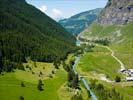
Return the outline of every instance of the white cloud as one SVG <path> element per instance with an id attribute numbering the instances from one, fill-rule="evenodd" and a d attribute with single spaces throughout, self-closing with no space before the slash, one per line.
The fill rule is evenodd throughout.
<path id="1" fill-rule="evenodd" d="M 47 6 L 46 5 L 42 5 L 39 9 L 43 12 L 45 13 L 47 10 Z"/>
<path id="2" fill-rule="evenodd" d="M 62 12 L 59 10 L 54 8 L 53 10 L 52 8 L 52 16 L 53 18 L 57 18 L 62 17 Z"/>

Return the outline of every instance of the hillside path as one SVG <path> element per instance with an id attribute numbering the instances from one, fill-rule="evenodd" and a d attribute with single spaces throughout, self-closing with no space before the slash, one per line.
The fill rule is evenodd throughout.
<path id="1" fill-rule="evenodd" d="M 120 64 L 120 68 L 123 69 L 125 69 L 125 67 L 122 61 L 116 57 L 114 51 L 110 48 L 107 46 L 96 45 L 99 46 L 106 48 L 111 52 L 111 56 Z"/>

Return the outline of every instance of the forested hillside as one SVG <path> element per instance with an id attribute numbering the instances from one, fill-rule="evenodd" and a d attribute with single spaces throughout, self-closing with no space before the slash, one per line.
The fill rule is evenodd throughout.
<path id="1" fill-rule="evenodd" d="M 51 62 L 59 60 L 64 59 L 68 53 L 73 51 L 75 49 L 74 42 L 75 44 L 75 39 L 72 35 L 65 31 L 65 29 L 60 25 L 43 13 L 34 7 L 26 3 L 25 0 L 0 0 L 0 72 L 2 71 L 6 71 L 10 72 L 14 68 L 20 67 L 20 69 L 22 65 L 21 62 L 26 62 L 26 58 L 28 57 L 33 60 L 36 61 L 42 61 Z"/>

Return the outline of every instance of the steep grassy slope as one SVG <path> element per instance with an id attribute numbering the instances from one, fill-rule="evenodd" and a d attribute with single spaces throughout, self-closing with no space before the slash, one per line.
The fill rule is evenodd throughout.
<path id="1" fill-rule="evenodd" d="M 25 57 L 29 57 L 33 60 L 43 61 L 52 62 L 56 59 L 60 60 L 65 58 L 68 52 L 70 52 L 74 49 L 74 45 L 75 39 L 72 35 L 65 31 L 65 29 L 60 25 L 43 13 L 34 7 L 26 3 L 25 0 L 1 0 L 0 3 L 0 62 L 4 61 L 0 66 L 0 70 L 12 71 L 11 70 L 12 66 L 15 66 L 10 63 L 15 62 L 24 62 L 26 61 Z M 2 67 L 4 65 L 12 65 L 11 67 L 7 69 Z"/>
<path id="2" fill-rule="evenodd" d="M 121 36 L 115 40 L 116 41 L 111 44 L 113 45 L 110 45 L 116 53 L 116 57 L 117 56 L 121 59 L 124 64 L 125 64 L 126 68 L 133 68 L 132 64 L 133 66 L 133 58 L 132 60 L 133 54 L 133 35 L 132 37 L 133 30 L 132 32 L 133 27 L 133 23 L 126 25 L 121 28 L 121 33 L 120 31 L 121 35 Z"/>
<path id="3" fill-rule="evenodd" d="M 106 26 L 102 26 L 97 24 L 93 24 L 92 27 L 88 28 L 91 30 L 88 32 L 86 31 L 82 34 L 79 36 L 90 39 L 107 38 L 109 39 L 111 43 L 110 42 L 110 46 L 115 52 L 117 57 L 121 59 L 124 63 L 127 68 L 133 68 L 132 66 L 133 62 L 132 55 L 133 57 L 133 37 L 132 35 L 133 23 L 129 23 L 129 24 L 121 26 L 112 25 Z"/>

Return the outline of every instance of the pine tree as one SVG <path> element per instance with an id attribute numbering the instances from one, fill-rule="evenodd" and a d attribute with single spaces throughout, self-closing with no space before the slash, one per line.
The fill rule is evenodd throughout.
<path id="1" fill-rule="evenodd" d="M 42 80 L 39 80 L 38 83 L 37 87 L 40 92 L 41 90 L 42 92 L 43 88 L 44 83 L 43 85 Z"/>
<path id="2" fill-rule="evenodd" d="M 120 82 L 121 80 L 122 79 L 118 76 L 115 77 L 115 82 Z"/>
<path id="3" fill-rule="evenodd" d="M 24 82 L 21 82 L 21 87 L 25 87 L 25 86 Z"/>
<path id="4" fill-rule="evenodd" d="M 24 100 L 24 97 L 23 96 L 19 96 L 19 100 Z"/>

